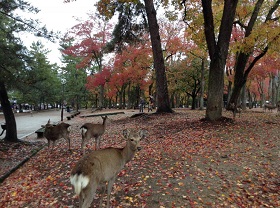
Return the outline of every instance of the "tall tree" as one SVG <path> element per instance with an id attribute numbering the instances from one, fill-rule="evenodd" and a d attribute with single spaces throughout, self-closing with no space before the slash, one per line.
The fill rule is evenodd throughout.
<path id="1" fill-rule="evenodd" d="M 159 27 L 157 22 L 157 18 L 153 0 L 148 0 L 144 1 L 146 14 L 143 12 L 143 4 L 139 1 L 107 1 L 101 0 L 97 3 L 100 14 L 106 16 L 110 18 L 116 13 L 121 6 L 122 9 L 119 15 L 128 14 L 135 14 L 130 16 L 130 18 L 125 18 L 125 21 L 130 23 L 137 22 L 141 18 L 136 19 L 135 17 L 143 17 L 143 25 L 134 24 L 124 24 L 128 27 L 118 27 L 115 34 L 122 34 L 124 28 L 126 29 L 125 34 L 130 34 L 130 36 L 125 37 L 136 37 L 134 32 L 146 28 L 142 26 L 146 26 L 148 22 L 150 35 L 151 37 L 152 46 L 154 62 L 154 67 L 156 72 L 157 106 L 157 112 L 172 112 L 170 105 L 168 93 L 167 82 L 166 78 L 164 61 L 162 52 L 161 43 L 159 32 Z M 119 18 L 119 21 L 124 20 L 123 18 Z M 132 5 L 137 5 L 134 7 L 130 6 Z M 146 15 L 147 15 L 148 21 L 146 20 Z M 130 12 L 135 11 L 132 13 Z M 127 15 L 124 16 L 127 17 Z"/>
<path id="2" fill-rule="evenodd" d="M 243 3 L 243 5 L 240 5 L 240 12 L 238 13 L 236 21 L 234 23 L 242 29 L 243 33 L 243 39 L 237 43 L 239 49 L 237 52 L 235 67 L 234 82 L 234 86 L 232 94 L 230 100 L 228 104 L 227 109 L 231 110 L 235 110 L 234 107 L 236 107 L 239 96 L 242 88 L 246 83 L 249 74 L 252 70 L 255 64 L 267 53 L 269 49 L 279 51 L 280 30 L 279 23 L 280 14 L 279 11 L 280 0 L 270 0 L 266 1 L 262 0 L 259 0 L 255 3 L 251 2 Z M 253 8 L 252 10 L 249 8 Z"/>
<path id="3" fill-rule="evenodd" d="M 203 10 L 205 33 L 206 39 L 210 60 L 209 78 L 208 89 L 208 93 L 206 113 L 206 118 L 212 121 L 220 119 L 222 116 L 223 97 L 224 89 L 224 72 L 229 46 L 230 39 L 238 0 L 224 0 L 224 4 L 223 13 L 220 23 L 219 33 L 215 35 L 215 29 L 213 12 L 212 7 L 212 0 L 202 0 L 202 4 Z"/>
<path id="4" fill-rule="evenodd" d="M 161 43 L 159 32 L 159 27 L 157 21 L 156 12 L 153 0 L 145 0 L 145 8 L 148 19 L 149 30 L 151 38 L 155 71 L 156 69 L 156 78 L 157 100 L 157 112 L 173 112 L 170 106 L 166 76 L 165 72 L 165 68 L 163 56 L 162 52 Z M 124 9 L 130 12 L 129 5 L 134 4 L 139 5 L 135 8 L 138 9 L 134 14 L 141 16 L 142 15 L 144 19 L 144 23 L 148 23 L 145 18 L 145 14 L 142 13 L 143 9 L 143 5 L 138 1 L 109 1 L 100 0 L 97 4 L 99 13 L 105 16 L 108 18 L 112 18 L 115 13 L 119 7 L 125 5 Z M 132 31 L 140 28 L 136 27 L 131 27 L 131 24 L 126 24 L 131 28 L 126 28 Z M 126 18 L 125 21 L 133 22 L 132 18 Z M 63 0 L 66 2 L 70 2 L 72 0 Z M 121 32 L 119 29 L 117 34 Z"/>
<path id="5" fill-rule="evenodd" d="M 1 1 L 0 4 L 0 65 L 1 72 L 0 81 L 0 99 L 7 127 L 6 128 L 6 136 L 4 137 L 4 141 L 13 142 L 19 141 L 17 137 L 16 122 L 11 107 L 8 96 L 7 90 L 10 89 L 15 88 L 18 83 L 22 80 L 21 78 L 27 74 L 31 69 L 26 70 L 29 65 L 31 61 L 28 57 L 28 53 L 26 49 L 21 42 L 19 38 L 15 37 L 16 32 L 26 31 L 34 33 L 39 36 L 50 37 L 47 32 L 46 28 L 39 28 L 36 20 L 28 20 L 24 19 L 17 15 L 14 11 L 20 9 L 24 11 L 33 12 L 38 12 L 38 10 L 25 1 L 19 0 L 12 0 L 10 1 Z"/>
<path id="6" fill-rule="evenodd" d="M 103 71 L 104 66 L 104 57 L 107 51 L 107 45 L 110 39 L 111 34 L 110 31 L 111 25 L 106 21 L 96 15 L 90 15 L 88 20 L 76 25 L 68 32 L 64 38 L 66 40 L 74 40 L 73 45 L 67 48 L 62 52 L 65 54 L 80 58 L 81 62 L 77 66 L 77 68 L 82 68 L 86 69 L 91 68 L 93 77 L 95 73 Z M 104 107 L 104 83 L 99 85 L 99 107 Z M 94 71 L 95 68 L 98 71 Z"/>
<path id="7" fill-rule="evenodd" d="M 157 100 L 157 111 L 158 113 L 163 112 L 169 112 L 169 113 L 173 112 L 170 106 L 166 76 L 165 67 L 162 49 L 161 45 L 161 41 L 159 33 L 159 27 L 157 21 L 156 11 L 155 9 L 153 0 L 145 0 L 145 6 L 148 19 L 149 28 L 153 54 L 155 71 L 156 71 L 156 78 Z"/>
<path id="8" fill-rule="evenodd" d="M 30 56 L 33 62 L 29 64 L 31 70 L 28 70 L 26 80 L 23 79 L 24 83 L 19 86 L 21 90 L 26 94 L 29 92 L 32 93 L 33 103 L 37 104 L 41 107 L 41 103 L 54 103 L 60 101 L 61 89 L 61 83 L 58 76 L 58 66 L 55 64 L 51 64 L 48 60 L 47 56 L 50 51 L 46 49 L 44 45 L 39 41 L 33 42 L 30 48 Z"/>

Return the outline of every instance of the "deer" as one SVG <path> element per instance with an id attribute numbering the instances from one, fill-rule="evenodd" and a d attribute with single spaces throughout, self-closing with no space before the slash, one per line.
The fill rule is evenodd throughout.
<path id="1" fill-rule="evenodd" d="M 280 102 L 279 100 L 276 104 L 277 110 L 278 113 L 280 110 Z"/>
<path id="2" fill-rule="evenodd" d="M 272 110 L 277 108 L 278 107 L 271 104 L 265 104 L 264 107 L 265 112 L 266 110 L 267 109 L 272 112 Z"/>
<path id="3" fill-rule="evenodd" d="M 85 150 L 84 148 L 85 142 L 88 142 L 93 136 L 95 139 L 95 150 L 100 149 L 100 141 L 101 137 L 104 133 L 106 128 L 106 122 L 108 117 L 106 116 L 101 116 L 103 120 L 103 123 L 101 124 L 86 123 L 82 125 L 80 129 L 82 136 L 82 142 L 81 147 L 83 155 L 85 154 Z"/>
<path id="4" fill-rule="evenodd" d="M 242 106 L 241 104 L 237 104 L 237 105 L 234 103 L 230 103 L 228 108 L 226 109 L 232 111 L 234 120 L 236 116 L 236 113 L 239 113 L 239 118 L 241 116 Z"/>
<path id="5" fill-rule="evenodd" d="M 109 208 L 110 200 L 110 195 L 112 187 L 119 172 L 124 168 L 125 164 L 132 160 L 136 152 L 141 150 L 140 142 L 146 135 L 146 130 L 142 130 L 138 131 L 134 130 L 128 130 L 123 130 L 123 135 L 126 140 L 126 144 L 124 148 L 115 148 L 111 147 L 94 151 L 82 157 L 76 164 L 72 169 L 70 177 L 70 181 L 74 188 L 75 193 L 79 196 L 79 208 L 89 208 L 93 200 L 93 199 L 97 199 L 95 193 L 98 187 L 107 182 L 107 208 Z M 102 205 L 102 200 L 105 193 L 105 189 L 100 200 L 100 208 Z"/>
<path id="6" fill-rule="evenodd" d="M 54 146 L 56 141 L 62 138 L 64 138 L 67 142 L 68 140 L 69 152 L 70 150 L 70 138 L 69 134 L 71 130 L 71 125 L 66 123 L 61 123 L 57 125 L 54 125 L 50 123 L 50 119 L 49 119 L 46 125 L 43 125 L 41 126 L 45 128 L 44 133 L 45 138 L 48 140 L 48 151 L 50 148 L 51 141 L 53 142 L 52 149 L 53 151 Z"/>

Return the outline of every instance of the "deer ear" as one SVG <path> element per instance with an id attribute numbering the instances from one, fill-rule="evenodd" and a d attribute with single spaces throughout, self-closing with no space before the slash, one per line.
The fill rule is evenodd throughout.
<path id="1" fill-rule="evenodd" d="M 141 140 L 145 138 L 147 135 L 147 130 L 143 130 L 143 129 L 139 131 L 139 135 L 141 139 Z"/>
<path id="2" fill-rule="evenodd" d="M 48 124 L 50 124 L 50 118 L 48 121 Z"/>
<path id="3" fill-rule="evenodd" d="M 126 129 L 124 129 L 123 132 L 123 136 L 127 139 L 129 135 L 129 131 Z"/>

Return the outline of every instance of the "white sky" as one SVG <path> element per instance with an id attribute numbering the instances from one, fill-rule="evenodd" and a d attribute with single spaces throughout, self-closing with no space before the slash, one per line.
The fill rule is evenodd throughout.
<path id="1" fill-rule="evenodd" d="M 59 31 L 63 34 L 70 28 L 78 23 L 75 19 L 80 18 L 84 20 L 88 18 L 87 14 L 96 10 L 94 4 L 98 1 L 94 0 L 78 0 L 68 3 L 63 3 L 64 0 L 25 0 L 35 7 L 42 11 L 37 14 L 30 17 L 40 20 L 42 25 L 46 25 L 48 30 L 53 30 L 54 32 Z M 50 63 L 56 63 L 60 64 L 60 60 L 61 54 L 58 49 L 59 47 L 58 40 L 56 44 L 49 41 L 47 41 L 42 38 L 38 39 L 43 43 L 45 47 L 52 51 L 48 55 Z M 37 41 L 35 36 L 30 37 L 30 35 L 25 35 L 22 39 L 27 46 L 31 45 L 32 41 Z"/>

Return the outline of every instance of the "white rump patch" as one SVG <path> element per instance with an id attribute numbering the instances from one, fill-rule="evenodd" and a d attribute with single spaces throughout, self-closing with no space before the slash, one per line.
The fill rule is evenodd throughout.
<path id="1" fill-rule="evenodd" d="M 87 130 L 86 128 L 82 127 L 80 130 L 81 134 L 84 135 L 86 134 Z"/>
<path id="2" fill-rule="evenodd" d="M 82 174 L 80 175 L 74 174 L 76 175 L 71 175 L 70 177 L 70 181 L 73 186 L 74 186 L 75 192 L 78 196 L 80 194 L 81 190 L 85 188 L 89 183 L 89 177 L 87 176 L 83 176 Z"/>

